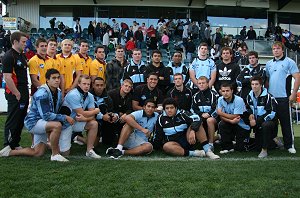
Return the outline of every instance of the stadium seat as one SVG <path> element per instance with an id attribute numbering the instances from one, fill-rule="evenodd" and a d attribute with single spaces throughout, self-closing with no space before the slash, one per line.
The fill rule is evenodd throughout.
<path id="1" fill-rule="evenodd" d="M 36 28 L 32 28 L 31 31 L 32 34 L 37 33 L 37 29 Z"/>

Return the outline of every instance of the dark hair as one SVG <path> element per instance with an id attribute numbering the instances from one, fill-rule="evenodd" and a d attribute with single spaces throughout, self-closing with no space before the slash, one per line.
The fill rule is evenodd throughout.
<path id="1" fill-rule="evenodd" d="M 47 40 L 44 38 L 41 37 L 37 38 L 37 39 L 35 43 L 35 46 L 38 47 L 40 43 L 47 43 Z"/>
<path id="2" fill-rule="evenodd" d="M 173 54 L 173 58 L 175 54 L 180 54 L 182 58 L 182 52 L 180 51 L 175 51 Z"/>
<path id="3" fill-rule="evenodd" d="M 48 81 L 51 77 L 51 75 L 56 74 L 60 74 L 58 70 L 53 68 L 49 68 L 51 69 L 48 69 L 45 75 L 45 77 Z"/>
<path id="4" fill-rule="evenodd" d="M 79 45 L 81 45 L 81 43 L 87 43 L 89 42 L 85 39 L 81 39 L 79 42 Z"/>
<path id="5" fill-rule="evenodd" d="M 20 42 L 21 37 L 27 37 L 27 35 L 25 33 L 21 32 L 13 32 L 10 37 L 11 44 L 13 44 L 15 40 L 18 42 Z"/>
<path id="6" fill-rule="evenodd" d="M 172 76 L 176 77 L 174 76 L 181 76 L 183 80 L 183 74 L 181 73 L 176 73 Z"/>
<path id="7" fill-rule="evenodd" d="M 254 55 L 257 59 L 258 57 L 258 53 L 255 51 L 251 51 L 249 52 L 248 53 L 248 57 L 253 56 Z"/>
<path id="8" fill-rule="evenodd" d="M 233 84 L 225 82 L 226 83 L 222 83 L 220 87 L 220 88 L 225 87 L 230 87 L 231 91 L 232 90 L 234 89 Z"/>
<path id="9" fill-rule="evenodd" d="M 98 49 L 101 48 L 99 49 L 104 49 L 105 52 L 105 47 L 101 45 L 99 45 L 97 46 L 96 47 L 94 52 L 97 53 Z"/>
<path id="10" fill-rule="evenodd" d="M 202 46 L 206 46 L 208 49 L 208 44 L 205 42 L 203 42 L 199 44 L 198 49 L 199 50 Z"/>
<path id="11" fill-rule="evenodd" d="M 166 105 L 174 105 L 175 109 L 176 107 L 177 109 L 178 105 L 175 99 L 168 97 L 170 98 L 166 98 L 163 102 L 163 109 L 165 109 Z"/>
<path id="12" fill-rule="evenodd" d="M 96 80 L 104 81 L 105 83 L 105 80 L 101 77 L 96 77 L 93 82 L 94 84 Z"/>
<path id="13" fill-rule="evenodd" d="M 162 55 L 161 51 L 157 50 L 153 50 L 151 56 L 152 58 L 155 53 L 157 54 L 160 54 L 161 57 Z"/>
<path id="14" fill-rule="evenodd" d="M 148 78 L 152 75 L 156 76 L 158 80 L 159 77 L 158 74 L 154 72 L 151 72 L 149 73 L 147 78 Z"/>
<path id="15" fill-rule="evenodd" d="M 263 80 L 261 76 L 253 76 L 250 80 L 250 82 L 254 81 L 258 81 L 260 85 L 263 85 Z"/>
<path id="16" fill-rule="evenodd" d="M 157 103 L 152 99 L 150 99 L 152 98 L 148 99 L 144 102 L 144 106 L 145 106 L 149 103 L 153 103 L 155 106 L 156 107 L 157 107 Z"/>

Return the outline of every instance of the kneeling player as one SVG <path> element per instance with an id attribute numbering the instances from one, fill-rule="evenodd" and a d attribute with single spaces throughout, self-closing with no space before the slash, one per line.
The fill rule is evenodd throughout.
<path id="1" fill-rule="evenodd" d="M 43 155 L 47 146 L 47 137 L 49 136 L 50 141 L 52 150 L 51 161 L 69 161 L 59 154 L 59 138 L 61 133 L 62 127 L 61 123 L 66 122 L 72 125 L 74 121 L 71 117 L 64 115 L 58 114 L 58 111 L 62 103 L 62 93 L 58 88 L 60 84 L 60 76 L 59 72 L 55 69 L 50 69 L 45 73 L 46 79 L 46 84 L 42 85 L 37 91 L 34 95 L 32 99 L 32 104 L 30 110 L 27 115 L 25 119 L 25 125 L 29 132 L 33 134 L 33 148 L 25 148 L 18 150 L 13 150 L 8 146 L 1 150 L 0 153 L 1 156 L 16 156 L 20 155 L 25 156 L 31 156 L 38 157 Z"/>
<path id="2" fill-rule="evenodd" d="M 158 118 L 156 125 L 156 131 L 154 139 L 154 144 L 155 148 L 159 148 L 162 144 L 163 149 L 166 153 L 178 156 L 187 156 L 204 157 L 205 155 L 211 159 L 219 159 L 220 157 L 212 152 L 208 143 L 207 137 L 205 132 L 201 126 L 201 122 L 198 115 L 194 115 L 186 111 L 178 110 L 176 101 L 172 98 L 168 98 L 164 100 L 163 106 L 164 112 Z M 197 140 L 200 142 L 204 150 L 205 151 L 195 150 L 191 147 L 196 143 Z"/>
<path id="3" fill-rule="evenodd" d="M 122 129 L 118 143 L 117 148 L 108 148 L 106 152 L 110 157 L 116 159 L 123 155 L 139 155 L 151 153 L 153 149 L 152 144 L 148 142 L 148 138 L 153 132 L 158 115 L 159 114 L 155 112 L 156 104 L 153 99 L 147 99 L 144 104 L 143 110 L 140 110 L 133 112 L 125 117 L 126 123 Z M 127 150 L 123 150 L 123 147 L 127 148 Z"/>

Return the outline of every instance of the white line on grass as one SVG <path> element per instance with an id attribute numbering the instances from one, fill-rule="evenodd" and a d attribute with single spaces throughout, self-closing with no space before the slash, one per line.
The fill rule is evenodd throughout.
<path id="1" fill-rule="evenodd" d="M 211 160 L 207 158 L 187 157 L 140 157 L 124 156 L 116 160 L 127 161 L 192 161 L 207 160 Z M 224 158 L 220 157 L 222 158 L 216 161 L 283 161 L 287 160 L 292 161 L 299 161 L 300 159 L 300 157 L 270 157 L 262 159 L 253 157 L 245 158 L 229 158 L 231 157 Z M 69 156 L 68 159 L 90 159 L 84 156 Z M 102 156 L 102 158 L 98 160 L 113 160 L 115 159 L 111 159 L 106 156 Z"/>

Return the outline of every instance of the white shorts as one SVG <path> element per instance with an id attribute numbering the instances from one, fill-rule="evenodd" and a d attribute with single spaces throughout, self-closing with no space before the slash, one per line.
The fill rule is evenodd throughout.
<path id="1" fill-rule="evenodd" d="M 65 152 L 69 150 L 70 150 L 71 146 L 71 139 L 73 130 L 72 126 L 69 126 L 69 127 L 61 131 L 61 134 L 59 140 L 59 144 L 60 152 Z"/>
<path id="2" fill-rule="evenodd" d="M 143 144 L 147 143 L 151 144 L 147 141 L 146 141 L 135 133 L 134 131 L 132 134 L 131 132 L 131 134 L 127 140 L 124 144 L 123 146 L 128 149 L 131 149 L 139 146 Z"/>
<path id="3" fill-rule="evenodd" d="M 33 136 L 33 143 L 32 147 L 34 148 L 37 145 L 41 143 L 47 144 L 47 138 L 46 127 L 47 121 L 46 121 L 42 119 L 40 119 L 36 124 L 29 132 L 33 134 L 34 138 Z"/>

